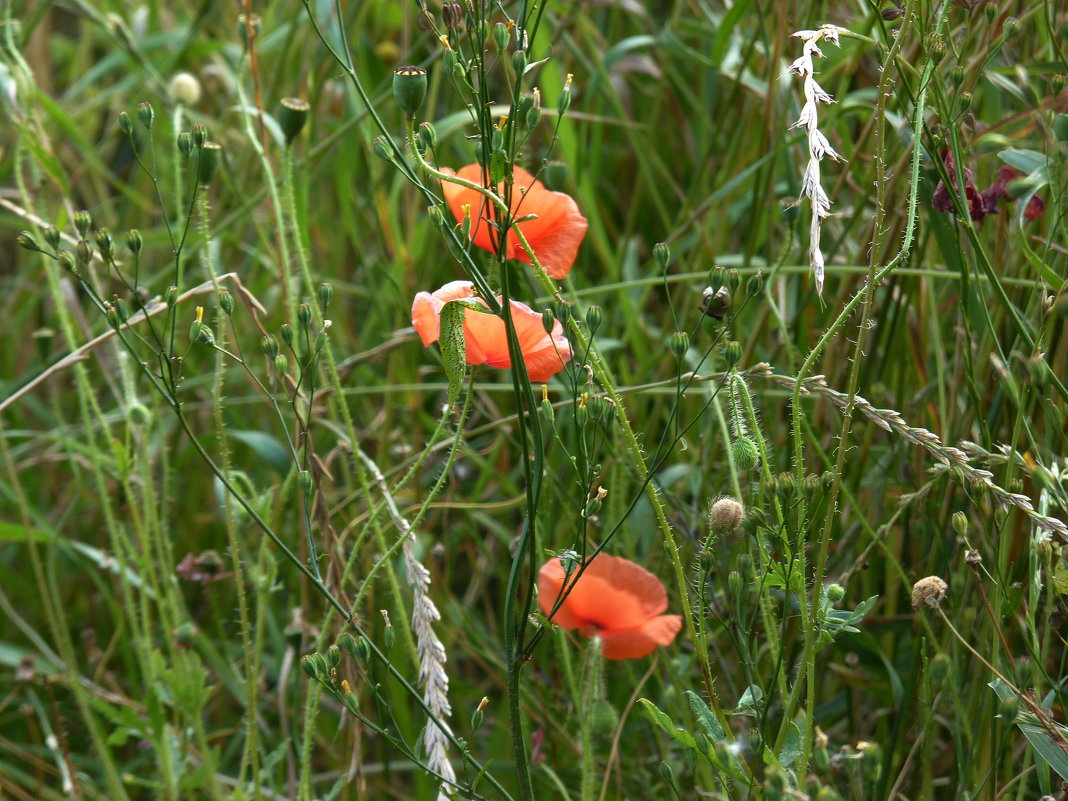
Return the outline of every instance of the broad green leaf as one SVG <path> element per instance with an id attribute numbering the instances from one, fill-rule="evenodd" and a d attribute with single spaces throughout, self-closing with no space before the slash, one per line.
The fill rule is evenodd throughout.
<path id="1" fill-rule="evenodd" d="M 801 753 L 803 740 L 801 732 L 796 723 L 790 721 L 782 748 L 779 753 L 778 760 L 782 767 L 787 768 L 791 766 Z"/>
<path id="2" fill-rule="evenodd" d="M 675 724 L 668 715 L 647 699 L 642 698 L 638 701 L 644 707 L 655 724 L 681 744 L 689 748 L 696 748 L 696 742 L 693 736 L 683 728 Z"/>
<path id="3" fill-rule="evenodd" d="M 1024 173 L 1029 175 L 1039 169 L 1047 166 L 1047 157 L 1042 153 L 1037 151 L 1012 148 L 1008 148 L 998 153 L 998 157 L 1007 164 Z"/>
<path id="4" fill-rule="evenodd" d="M 228 435 L 250 447 L 262 460 L 283 474 L 286 474 L 292 465 L 292 459 L 285 447 L 274 437 L 263 432 L 254 430 L 239 430 L 229 429 Z"/>
<path id="5" fill-rule="evenodd" d="M 725 733 L 720 723 L 710 708 L 701 697 L 692 691 L 687 690 L 685 694 L 692 710 L 711 742 L 715 743 L 725 739 Z"/>

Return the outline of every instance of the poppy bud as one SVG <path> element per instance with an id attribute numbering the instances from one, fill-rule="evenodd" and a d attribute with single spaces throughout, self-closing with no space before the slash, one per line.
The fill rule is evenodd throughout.
<path id="1" fill-rule="evenodd" d="M 739 572 L 735 570 L 731 570 L 728 575 L 728 590 L 731 598 L 736 600 L 740 598 L 742 586 L 742 578 Z"/>
<path id="2" fill-rule="evenodd" d="M 118 122 L 120 130 L 124 135 L 129 136 L 132 134 L 133 126 L 132 121 L 127 112 L 120 112 Z"/>
<path id="3" fill-rule="evenodd" d="M 291 144 L 301 133 L 306 123 L 310 107 L 306 101 L 298 98 L 284 98 L 280 101 L 278 113 L 278 121 L 285 138 L 287 144 Z"/>
<path id="4" fill-rule="evenodd" d="M 298 473 L 298 482 L 305 498 L 311 498 L 314 493 L 315 487 L 313 478 L 308 471 L 303 470 Z"/>
<path id="5" fill-rule="evenodd" d="M 134 256 L 140 255 L 143 243 L 141 234 L 138 229 L 130 229 L 126 235 L 126 243 L 127 247 Z"/>
<path id="6" fill-rule="evenodd" d="M 332 644 L 327 651 L 327 660 L 330 667 L 335 668 L 340 664 L 341 656 L 340 650 L 336 644 Z"/>
<path id="7" fill-rule="evenodd" d="M 958 536 L 963 537 L 966 535 L 968 528 L 968 523 L 967 518 L 964 512 L 959 511 L 952 514 L 952 527 Z"/>
<path id="8" fill-rule="evenodd" d="M 845 596 L 845 589 L 839 584 L 833 583 L 828 585 L 825 590 L 827 599 L 832 603 L 839 603 Z"/>
<path id="9" fill-rule="evenodd" d="M 499 22 L 494 25 L 492 34 L 498 53 L 503 53 L 508 45 L 510 39 L 510 35 L 508 27 L 505 23 Z"/>
<path id="10" fill-rule="evenodd" d="M 759 463 L 759 452 L 754 442 L 750 438 L 742 436 L 735 440 L 732 445 L 732 458 L 737 468 L 743 471 L 747 471 L 756 467 Z"/>
<path id="11" fill-rule="evenodd" d="M 273 359 L 274 369 L 277 376 L 284 376 L 288 371 L 288 357 L 283 353 L 278 353 Z"/>
<path id="12" fill-rule="evenodd" d="M 724 345 L 724 358 L 728 365 L 732 367 L 739 362 L 742 352 L 740 343 L 736 340 L 729 340 Z"/>
<path id="13" fill-rule="evenodd" d="M 318 655 L 312 654 L 304 654 L 300 660 L 300 664 L 303 671 L 310 677 L 314 679 L 319 679 L 319 666 L 315 658 Z"/>
<path id="14" fill-rule="evenodd" d="M 395 69 L 393 80 L 393 93 L 398 104 L 408 119 L 414 119 L 424 101 L 427 89 L 427 70 L 417 66 L 406 66 Z"/>
<path id="15" fill-rule="evenodd" d="M 211 183 L 217 171 L 221 158 L 222 150 L 221 146 L 214 142 L 209 141 L 199 150 L 198 163 L 198 181 L 201 186 L 206 186 Z"/>
<path id="16" fill-rule="evenodd" d="M 551 309 L 545 309 L 542 314 L 543 328 L 547 334 L 551 334 L 555 325 L 555 318 Z"/>
<path id="17" fill-rule="evenodd" d="M 178 295 L 177 287 L 173 286 L 169 286 L 164 295 L 164 302 L 169 307 L 173 307 L 177 299 Z"/>
<path id="18" fill-rule="evenodd" d="M 81 239 L 85 239 L 92 224 L 90 213 L 84 209 L 75 213 L 74 218 L 74 223 L 77 231 Z"/>
<path id="19" fill-rule="evenodd" d="M 57 250 L 61 240 L 60 230 L 55 225 L 48 225 L 42 229 L 42 235 L 45 242 L 51 249 L 53 252 Z"/>
<path id="20" fill-rule="evenodd" d="M 328 308 L 332 300 L 334 293 L 333 286 L 329 283 L 324 282 L 319 285 L 318 290 L 318 298 L 321 309 L 325 312 Z"/>
<path id="21" fill-rule="evenodd" d="M 294 340 L 293 332 L 291 326 L 287 323 L 283 323 L 280 327 L 280 334 L 284 343 L 289 347 L 292 348 Z"/>
<path id="22" fill-rule="evenodd" d="M 220 306 L 226 315 L 231 316 L 234 308 L 234 300 L 232 294 L 224 287 L 219 290 L 218 296 Z"/>
<path id="23" fill-rule="evenodd" d="M 732 498 L 721 498 L 710 507 L 708 518 L 708 528 L 715 533 L 724 534 L 735 531 L 740 524 L 744 515 L 744 510 L 740 502 Z"/>
<path id="24" fill-rule="evenodd" d="M 142 125 L 148 129 L 151 129 L 154 121 L 154 111 L 150 103 L 146 102 L 141 102 L 137 108 L 137 115 Z"/>
<path id="25" fill-rule="evenodd" d="M 726 285 L 732 294 L 738 290 L 742 281 L 740 272 L 736 268 L 732 268 L 727 271 Z"/>
<path id="26" fill-rule="evenodd" d="M 572 310 L 569 304 L 563 301 L 559 301 L 556 305 L 555 315 L 565 327 L 572 318 Z"/>
<path id="27" fill-rule="evenodd" d="M 180 132 L 177 137 L 177 147 L 182 156 L 188 157 L 193 148 L 193 144 L 192 135 L 188 132 Z"/>
<path id="28" fill-rule="evenodd" d="M 100 252 L 104 259 L 109 261 L 112 259 L 114 251 L 113 240 L 107 228 L 99 228 L 94 235 L 94 239 Z"/>
<path id="29" fill-rule="evenodd" d="M 973 97 L 972 93 L 964 91 L 959 94 L 958 99 L 961 111 L 967 111 L 971 106 Z"/>
<path id="30" fill-rule="evenodd" d="M 671 334 L 669 341 L 669 346 L 672 353 L 679 362 L 683 359 L 690 344 L 689 335 L 683 331 L 676 331 Z"/>
<path id="31" fill-rule="evenodd" d="M 619 714 L 612 704 L 605 700 L 599 700 L 593 704 L 590 721 L 592 731 L 596 734 L 607 734 L 613 732 L 619 724 Z"/>
<path id="32" fill-rule="evenodd" d="M 197 150 L 202 149 L 207 141 L 207 134 L 206 127 L 202 124 L 199 123 L 194 125 L 191 132 L 194 146 Z"/>
<path id="33" fill-rule="evenodd" d="M 659 242 L 653 246 L 653 254 L 656 261 L 662 271 L 667 271 L 672 261 L 672 254 L 669 246 L 663 242 Z"/>
<path id="34" fill-rule="evenodd" d="M 724 267 L 716 265 L 709 271 L 708 278 L 709 287 L 714 293 L 726 286 L 726 271 Z"/>
<path id="35" fill-rule="evenodd" d="M 591 334 L 596 332 L 601 326 L 603 319 L 603 309 L 599 306 L 595 305 L 588 308 L 586 315 L 586 322 Z"/>

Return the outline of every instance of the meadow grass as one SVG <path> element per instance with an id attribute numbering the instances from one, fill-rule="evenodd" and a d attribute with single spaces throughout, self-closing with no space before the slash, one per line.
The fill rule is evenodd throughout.
<path id="1" fill-rule="evenodd" d="M 7 0 L 0 19 L 0 311 L 0 798 L 25 799 L 770 799 L 1064 799 L 1068 790 L 1068 526 L 1068 204 L 1068 10 L 1054 0 L 621 2 L 226 3 Z M 440 309 L 440 341 L 430 347 L 414 299 L 462 278 L 471 294 Z M 613 625 L 637 599 L 660 644 L 636 659 Z M 578 214 L 587 226 L 572 267 L 560 269 L 558 238 L 575 236 Z M 515 165 L 572 199 L 534 193 Z M 480 164 L 466 185 L 453 171 Z"/>

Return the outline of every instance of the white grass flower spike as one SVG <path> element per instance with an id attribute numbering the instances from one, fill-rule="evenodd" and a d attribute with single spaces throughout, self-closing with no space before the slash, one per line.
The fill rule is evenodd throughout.
<path id="1" fill-rule="evenodd" d="M 800 30 L 791 35 L 803 41 L 803 53 L 788 68 L 789 73 L 800 75 L 803 80 L 804 103 L 798 119 L 790 128 L 805 128 L 809 157 L 802 179 L 801 195 L 810 199 L 813 211 L 810 226 L 809 260 L 816 282 L 818 292 L 822 295 L 824 280 L 824 259 L 820 246 L 822 220 L 830 215 L 830 199 L 822 186 L 820 162 L 826 157 L 836 161 L 843 160 L 818 127 L 818 105 L 835 102 L 833 97 L 815 82 L 813 57 L 823 55 L 818 45 L 822 39 L 839 45 L 839 35 L 849 31 L 834 25 L 825 25 L 815 30 Z"/>

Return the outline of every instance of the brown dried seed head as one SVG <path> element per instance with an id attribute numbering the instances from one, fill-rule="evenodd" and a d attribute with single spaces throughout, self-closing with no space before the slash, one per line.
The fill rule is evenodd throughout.
<path id="1" fill-rule="evenodd" d="M 948 587 L 945 581 L 936 576 L 928 576 L 916 582 L 912 592 L 912 608 L 919 608 L 924 605 L 935 608 L 939 606 L 947 593 Z"/>

